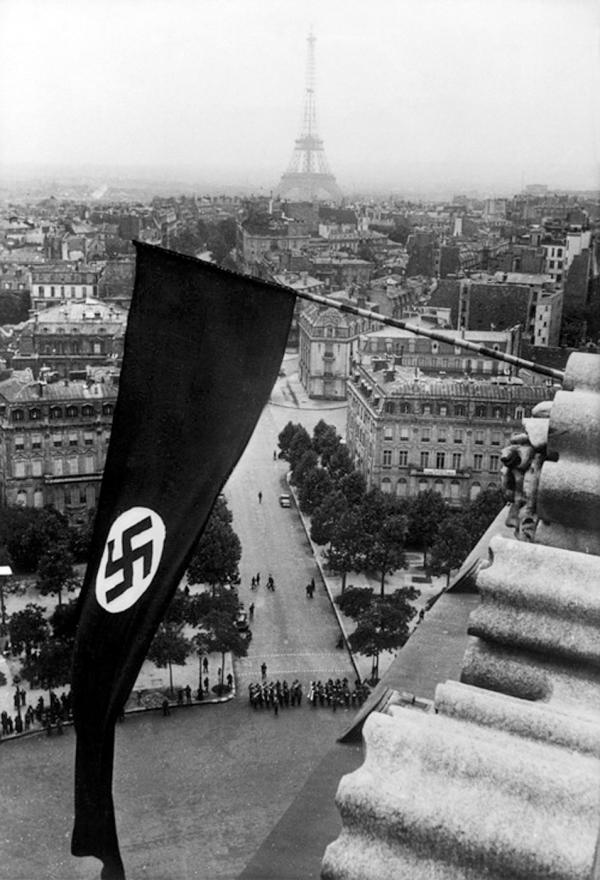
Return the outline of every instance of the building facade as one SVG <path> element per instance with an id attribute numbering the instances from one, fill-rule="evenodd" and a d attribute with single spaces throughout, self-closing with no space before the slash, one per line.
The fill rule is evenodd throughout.
<path id="1" fill-rule="evenodd" d="M 0 382 L 0 506 L 15 505 L 42 507 L 50 504 L 73 521 L 85 521 L 88 512 L 97 502 L 118 390 L 112 381 L 99 382 L 63 381 L 47 384 L 35 380 L 25 372 Z"/>
<path id="2" fill-rule="evenodd" d="M 531 386 L 493 383 L 489 381 L 456 381 L 427 377 L 415 378 L 412 371 L 390 365 L 380 358 L 373 357 L 354 367 L 348 383 L 347 444 L 357 469 L 364 474 L 368 485 L 402 497 L 412 497 L 428 489 L 436 491 L 453 507 L 460 507 L 476 497 L 482 490 L 500 487 L 500 453 L 514 431 L 522 430 L 521 421 L 535 404 L 553 397 L 554 389 L 544 386 Z"/>
<path id="3" fill-rule="evenodd" d="M 122 358 L 127 312 L 118 306 L 89 298 L 82 301 L 68 301 L 61 305 L 39 311 L 21 328 L 11 360 L 11 366 L 15 369 L 31 368 L 36 378 L 44 368 L 66 378 L 82 378 L 88 366 L 119 366 Z"/>
<path id="4" fill-rule="evenodd" d="M 370 329 L 371 323 L 367 318 L 341 312 L 334 308 L 326 308 L 313 304 L 308 304 L 302 310 L 299 317 L 299 377 L 310 398 L 346 400 L 346 385 L 352 363 L 359 349 L 361 335 Z M 369 308 L 374 304 L 362 301 L 354 304 Z M 335 297 L 341 302 L 351 302 L 347 298 Z"/>
<path id="5" fill-rule="evenodd" d="M 32 309 L 37 310 L 75 300 L 84 300 L 89 297 L 96 297 L 98 293 L 98 285 L 100 272 L 87 269 L 80 269 L 67 264 L 51 266 L 47 264 L 39 267 L 34 266 L 31 271 L 31 299 Z"/>

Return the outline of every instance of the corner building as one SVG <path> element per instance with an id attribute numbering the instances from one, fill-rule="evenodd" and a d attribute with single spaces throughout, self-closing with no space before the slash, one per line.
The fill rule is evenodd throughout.
<path id="1" fill-rule="evenodd" d="M 382 358 L 363 356 L 362 364 L 354 366 L 348 384 L 347 444 L 357 469 L 364 474 L 369 488 L 376 487 L 400 497 L 413 497 L 420 492 L 431 489 L 437 492 L 453 507 L 461 507 L 483 490 L 500 487 L 501 451 L 514 431 L 522 431 L 521 421 L 537 403 L 554 398 L 554 389 L 546 386 L 506 385 L 483 381 L 457 381 L 423 376 L 415 379 L 412 369 L 392 367 Z"/>

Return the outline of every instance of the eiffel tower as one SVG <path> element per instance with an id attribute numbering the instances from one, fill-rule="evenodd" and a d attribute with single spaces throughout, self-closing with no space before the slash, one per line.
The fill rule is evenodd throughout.
<path id="1" fill-rule="evenodd" d="M 278 196 L 295 201 L 329 200 L 337 202 L 342 201 L 342 194 L 336 182 L 334 175 L 330 172 L 323 148 L 323 142 L 317 133 L 315 95 L 315 64 L 314 45 L 316 39 L 311 31 L 308 37 L 308 48 L 303 122 L 300 136 L 296 140 L 292 159 L 275 192 Z"/>

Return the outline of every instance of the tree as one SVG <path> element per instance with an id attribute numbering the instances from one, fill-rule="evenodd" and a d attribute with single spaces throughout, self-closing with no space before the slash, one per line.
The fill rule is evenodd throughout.
<path id="1" fill-rule="evenodd" d="M 197 543 L 194 553 L 187 570 L 187 577 L 190 584 L 207 583 L 214 589 L 216 585 L 237 580 L 239 573 L 238 567 L 241 556 L 241 543 L 230 523 L 224 518 L 223 507 L 217 513 L 213 512 L 202 535 Z"/>
<path id="2" fill-rule="evenodd" d="M 342 515 L 348 508 L 348 502 L 339 490 L 335 490 L 324 498 L 322 503 L 314 510 L 311 522 L 311 526 L 310 537 L 315 543 L 323 545 L 330 542 L 334 526 Z"/>
<path id="3" fill-rule="evenodd" d="M 302 456 L 292 470 L 291 479 L 292 483 L 301 487 L 308 472 L 312 471 L 316 468 L 318 461 L 317 455 L 312 449 L 308 449 Z"/>
<path id="4" fill-rule="evenodd" d="M 155 634 L 147 653 L 147 658 L 160 668 L 168 667 L 169 671 L 170 688 L 171 696 L 173 693 L 173 685 L 172 664 L 183 665 L 192 650 L 192 642 L 183 635 L 181 626 L 162 620 Z"/>
<path id="5" fill-rule="evenodd" d="M 345 444 L 340 444 L 338 448 L 330 457 L 328 463 L 328 469 L 332 478 L 335 483 L 339 483 L 343 478 L 354 471 L 354 466 L 349 452 Z"/>
<path id="6" fill-rule="evenodd" d="M 427 490 L 420 493 L 409 503 L 409 522 L 408 543 L 412 544 L 421 548 L 423 553 L 423 565 L 427 566 L 427 550 L 435 539 L 439 527 L 448 514 L 448 507 L 440 494 L 432 490 Z"/>
<path id="7" fill-rule="evenodd" d="M 238 658 L 246 656 L 251 637 L 250 631 L 243 633 L 239 632 L 234 621 L 226 614 L 219 611 L 214 611 L 208 617 L 206 623 L 206 630 L 209 636 L 208 644 L 210 652 L 221 653 L 221 680 L 218 685 L 223 686 L 222 678 L 226 653 L 231 653 Z"/>
<path id="8" fill-rule="evenodd" d="M 342 576 L 341 590 L 343 594 L 346 586 L 346 578 L 349 571 L 361 571 L 365 557 L 365 551 L 360 514 L 357 509 L 347 509 L 333 525 L 330 538 L 330 546 L 325 553 L 325 558 L 327 566 Z"/>
<path id="9" fill-rule="evenodd" d="M 347 500 L 350 505 L 357 505 L 361 504 L 366 493 L 366 481 L 364 475 L 355 470 L 345 475 L 339 480 L 338 487 Z"/>
<path id="10" fill-rule="evenodd" d="M 74 599 L 66 603 L 56 606 L 49 620 L 52 631 L 52 637 L 69 645 L 74 645 L 79 613 L 79 603 Z"/>
<path id="11" fill-rule="evenodd" d="M 327 470 L 321 467 L 316 467 L 307 472 L 304 476 L 302 484 L 299 488 L 299 504 L 300 508 L 304 513 L 311 514 L 317 507 L 321 505 L 325 497 L 333 491 L 333 482 Z"/>
<path id="12" fill-rule="evenodd" d="M 306 453 L 312 449 L 312 443 L 309 434 L 303 426 L 298 426 L 294 437 L 290 444 L 287 457 L 292 471 L 296 468 L 297 465 Z"/>
<path id="13" fill-rule="evenodd" d="M 312 442 L 314 450 L 321 459 L 321 464 L 326 468 L 331 457 L 338 449 L 341 442 L 341 438 L 334 426 L 326 423 L 322 418 L 317 424 L 313 430 L 313 438 Z"/>
<path id="14" fill-rule="evenodd" d="M 32 653 L 29 659 L 24 662 L 21 670 L 23 676 L 30 682 L 31 686 L 38 686 L 50 690 L 70 683 L 71 678 L 72 650 L 71 646 L 59 640 L 48 638 L 41 644 L 37 653 Z"/>
<path id="15" fill-rule="evenodd" d="M 345 592 L 335 597 L 335 601 L 342 613 L 356 621 L 370 606 L 374 597 L 372 588 L 368 587 L 356 587 L 350 586 Z"/>
<path id="16" fill-rule="evenodd" d="M 59 606 L 62 602 L 62 592 L 65 588 L 70 593 L 80 586 L 73 569 L 73 557 L 64 540 L 46 550 L 40 560 L 37 572 L 37 587 L 42 595 L 57 595 Z"/>
<path id="17" fill-rule="evenodd" d="M 380 573 L 380 583 L 381 597 L 385 592 L 385 576 L 394 572 L 399 568 L 405 568 L 407 564 L 404 549 L 404 544 L 408 528 L 408 517 L 398 514 L 393 514 L 384 518 L 376 531 L 368 536 L 365 541 L 366 551 L 365 566 Z"/>
<path id="18" fill-rule="evenodd" d="M 0 544 L 4 544 L 13 561 L 15 569 L 21 572 L 33 572 L 37 570 L 41 557 L 58 542 L 69 542 L 72 531 L 65 517 L 49 505 L 43 509 L 16 507 L 5 508 L 0 522 Z"/>
<path id="19" fill-rule="evenodd" d="M 408 624 L 417 612 L 409 602 L 420 594 L 412 588 L 401 590 L 397 590 L 388 596 L 373 598 L 370 604 L 359 617 L 356 629 L 348 638 L 351 650 L 373 658 L 371 677 L 372 683 L 376 683 L 379 676 L 379 654 L 385 650 L 394 650 L 405 644 L 409 634 Z"/>
<path id="20" fill-rule="evenodd" d="M 301 427 L 299 424 L 295 424 L 289 421 L 278 435 L 278 443 L 280 450 L 280 456 L 286 460 L 288 460 L 290 446 L 296 434 L 297 430 Z"/>
<path id="21" fill-rule="evenodd" d="M 430 557 L 430 571 L 436 575 L 445 573 L 447 577 L 447 587 L 450 580 L 450 572 L 461 565 L 473 545 L 472 537 L 458 522 L 448 519 L 440 525 L 435 541 L 431 546 Z"/>
<path id="22" fill-rule="evenodd" d="M 470 535 L 473 546 L 481 538 L 498 514 L 506 504 L 506 500 L 502 491 L 498 489 L 486 489 L 477 496 L 458 516 L 459 523 Z"/>
<path id="23" fill-rule="evenodd" d="M 35 603 L 28 603 L 25 608 L 12 614 L 9 621 L 8 628 L 12 647 L 19 652 L 25 650 L 26 658 L 29 659 L 33 649 L 43 642 L 48 635 L 48 625 L 44 615 L 45 608 Z"/>

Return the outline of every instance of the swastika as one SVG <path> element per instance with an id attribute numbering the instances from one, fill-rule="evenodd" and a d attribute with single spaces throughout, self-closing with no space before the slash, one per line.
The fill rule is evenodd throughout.
<path id="1" fill-rule="evenodd" d="M 135 549 L 131 545 L 132 538 L 143 532 L 150 530 L 152 526 L 152 521 L 149 516 L 124 531 L 122 537 L 122 556 L 115 560 L 113 556 L 115 541 L 110 539 L 107 543 L 108 555 L 104 573 L 107 579 L 121 570 L 123 574 L 123 579 L 120 584 L 107 590 L 106 595 L 106 600 L 109 604 L 133 586 L 134 562 L 139 559 L 143 560 L 143 578 L 147 577 L 150 571 L 152 559 L 152 540 Z"/>
<path id="2" fill-rule="evenodd" d="M 111 613 L 119 613 L 131 607 L 150 586 L 160 564 L 166 535 L 165 525 L 158 513 L 147 507 L 132 507 L 122 513 L 114 520 L 107 536 L 101 560 L 97 572 L 95 590 L 97 600 L 101 607 Z"/>

